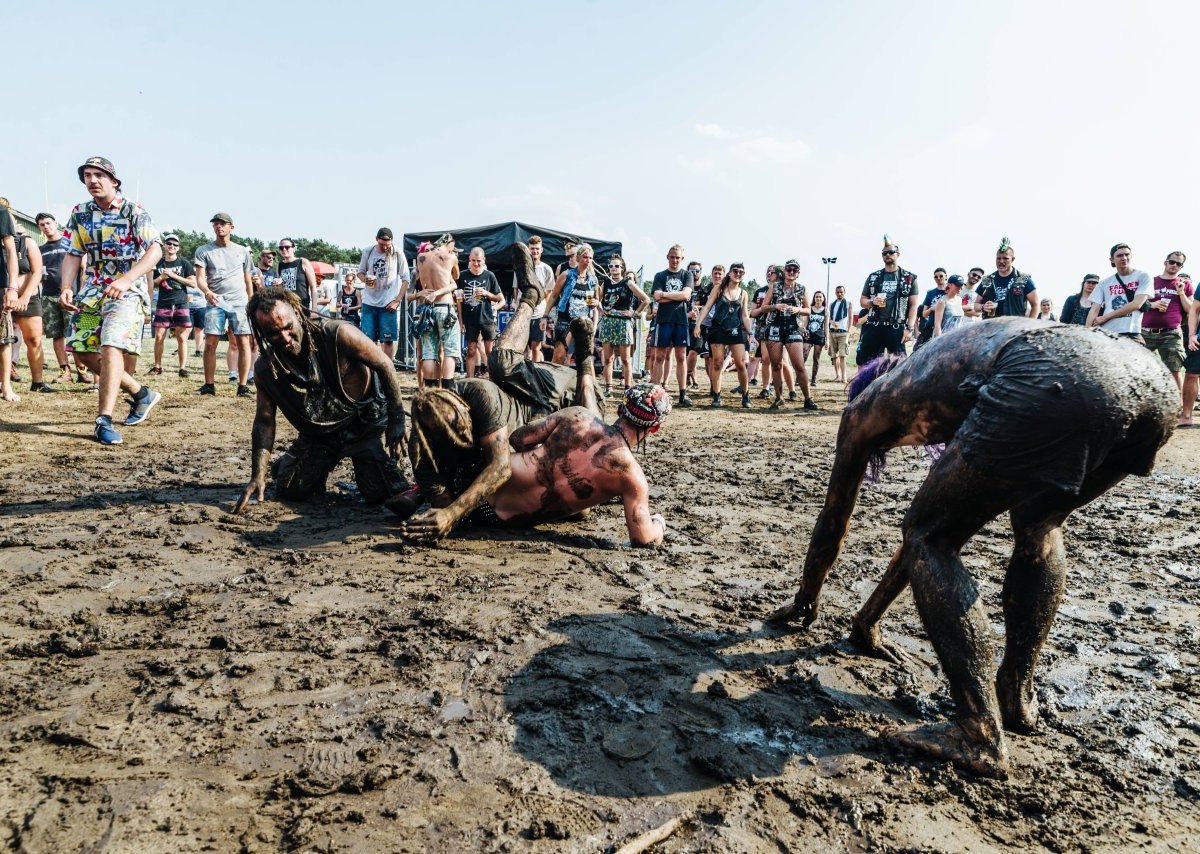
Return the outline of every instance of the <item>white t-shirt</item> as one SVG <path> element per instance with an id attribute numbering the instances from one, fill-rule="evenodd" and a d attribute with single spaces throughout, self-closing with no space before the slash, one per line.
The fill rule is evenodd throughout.
<path id="1" fill-rule="evenodd" d="M 365 276 L 369 273 L 376 278 L 375 287 L 365 287 L 362 292 L 364 305 L 375 307 L 383 307 L 398 298 L 402 282 L 407 282 L 410 278 L 407 261 L 403 253 L 393 247 L 392 253 L 381 253 L 376 245 L 365 251 L 361 259 L 358 271 L 359 277 L 365 283 Z"/>
<path id="2" fill-rule="evenodd" d="M 1101 305 L 1101 314 L 1108 314 L 1121 308 L 1131 301 L 1127 295 L 1127 291 L 1136 285 L 1135 297 L 1144 294 L 1152 298 L 1154 291 L 1153 278 L 1145 272 L 1135 270 L 1128 276 L 1122 276 L 1126 287 L 1122 286 L 1115 275 L 1102 280 L 1094 289 L 1088 301 L 1088 305 Z M 1142 312 L 1135 310 L 1129 314 L 1102 324 L 1101 328 L 1115 334 L 1141 334 Z"/>
<path id="3" fill-rule="evenodd" d="M 553 271 L 546 263 L 539 261 L 535 266 L 535 274 L 548 296 L 553 289 L 555 279 Z M 531 319 L 540 319 L 544 317 L 545 313 L 545 300 L 536 306 Z"/>
<path id="4" fill-rule="evenodd" d="M 977 294 L 977 289 L 964 286 L 960 290 L 961 301 L 964 307 L 969 306 L 973 307 Z M 977 314 L 973 316 L 963 316 L 960 323 L 971 322 L 980 322 L 983 318 Z"/>

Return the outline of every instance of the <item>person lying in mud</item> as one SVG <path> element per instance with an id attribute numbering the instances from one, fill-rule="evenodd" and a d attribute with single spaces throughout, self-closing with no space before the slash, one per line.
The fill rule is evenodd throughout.
<path id="1" fill-rule="evenodd" d="M 295 294 L 276 286 L 259 290 L 250 300 L 246 310 L 260 350 L 256 365 L 257 409 L 252 431 L 252 476 L 233 512 L 240 513 L 254 497 L 263 500 L 279 408 L 300 435 L 272 467 L 279 499 L 299 501 L 323 492 L 329 475 L 341 459 L 351 458 L 360 495 L 370 504 L 408 500 L 416 507 L 418 491 L 405 480 L 395 460 L 404 449 L 405 416 L 399 383 L 391 360 L 356 327 L 341 320 L 309 315 Z"/>
<path id="2" fill-rule="evenodd" d="M 1088 504 L 1130 474 L 1149 475 L 1158 450 L 1172 434 L 1180 406 L 1178 390 L 1160 361 L 1143 348 L 1095 330 L 1012 317 L 972 326 L 938 338 L 910 358 L 884 357 L 864 367 L 850 387 L 851 401 L 843 412 L 826 499 L 810 540 L 801 587 L 793 603 L 770 616 L 772 623 L 814 622 L 821 588 L 839 552 L 867 468 L 879 473 L 886 450 L 902 445 L 945 445 L 902 520 L 903 541 L 876 589 L 853 619 L 852 638 L 879 656 L 897 662 L 903 655 L 881 637 L 879 622 L 887 608 L 910 581 L 918 612 L 948 679 L 959 717 L 952 723 L 902 728 L 893 734 L 902 743 L 983 775 L 1005 776 L 1007 755 L 1003 729 L 1026 734 L 1035 728 L 1034 671 L 1064 589 L 1065 567 L 1061 526 L 1073 511 Z M 974 581 L 959 558 L 964 543 L 1004 510 L 1010 512 L 1015 542 L 1002 589 L 1007 646 L 993 685 L 990 628 Z"/>
<path id="3" fill-rule="evenodd" d="M 672 407 L 663 387 L 645 384 L 630 389 L 619 408 L 616 424 L 605 424 L 595 389 L 594 368 L 590 359 L 579 360 L 575 370 L 526 360 L 523 355 L 532 309 L 545 297 L 525 247 L 518 243 L 517 274 L 522 296 L 518 311 L 489 360 L 489 372 L 499 387 L 491 389 L 489 381 L 460 381 L 453 391 L 430 389 L 414 398 L 409 450 L 419 484 L 432 508 L 401 526 L 404 537 L 427 544 L 447 535 L 460 521 L 519 529 L 568 517 L 621 495 L 632 544 L 643 547 L 661 542 L 665 525 L 661 515 L 650 515 L 647 480 L 631 449 L 659 428 Z M 535 423 L 516 424 L 527 412 L 532 418 L 554 408 L 561 401 L 563 369 L 573 374 L 573 405 Z M 576 341 L 591 341 L 595 329 L 588 318 L 580 318 L 571 329 Z"/>

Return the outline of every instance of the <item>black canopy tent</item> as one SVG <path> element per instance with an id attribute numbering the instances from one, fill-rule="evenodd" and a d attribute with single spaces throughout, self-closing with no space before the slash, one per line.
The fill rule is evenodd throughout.
<path id="1" fill-rule="evenodd" d="M 403 236 L 403 251 L 410 263 L 415 261 L 418 246 L 425 241 L 436 241 L 444 232 L 454 236 L 457 247 L 463 250 L 462 265 L 465 270 L 466 252 L 477 246 L 482 248 L 486 256 L 488 268 L 495 274 L 507 291 L 513 270 L 512 247 L 517 242 L 527 242 L 535 234 L 541 236 L 543 243 L 543 261 L 553 267 L 566 260 L 564 244 L 567 240 L 589 243 L 595 251 L 595 261 L 603 267 L 610 255 L 622 253 L 622 243 L 587 237 L 582 237 L 551 229 L 514 221 L 492 225 L 432 232 L 408 233 Z"/>
<path id="2" fill-rule="evenodd" d="M 564 245 L 568 239 L 576 243 L 585 242 L 594 248 L 596 262 L 603 270 L 611 256 L 622 252 L 622 243 L 575 235 L 515 221 L 478 227 L 426 232 L 406 233 L 403 238 L 402 250 L 414 273 L 418 246 L 425 241 L 435 241 L 445 233 L 452 234 L 461 253 L 461 270 L 466 271 L 466 253 L 477 246 L 482 248 L 486 257 L 487 268 L 495 274 L 507 298 L 511 297 L 515 282 L 513 271 L 513 245 L 517 242 L 526 242 L 535 234 L 541 236 L 543 243 L 542 261 L 553 267 L 566 260 Z M 400 316 L 401 329 L 398 361 L 406 367 L 415 367 L 416 355 L 408 330 L 412 319 L 413 304 L 409 303 Z"/>

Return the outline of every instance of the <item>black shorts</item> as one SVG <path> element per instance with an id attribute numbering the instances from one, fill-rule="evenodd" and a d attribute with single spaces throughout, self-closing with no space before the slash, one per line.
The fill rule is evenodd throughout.
<path id="1" fill-rule="evenodd" d="M 1076 495 L 1088 474 L 1102 467 L 1129 474 L 1146 475 L 1152 470 L 1157 451 L 1176 424 L 1178 391 L 1157 356 L 1126 341 L 1118 341 L 1096 330 L 1068 326 L 1077 333 L 1068 336 L 1031 332 L 1005 345 L 996 358 L 991 376 L 974 376 L 959 387 L 977 400 L 955 436 L 968 463 L 1005 480 L 1035 480 Z"/>
<path id="2" fill-rule="evenodd" d="M 1184 364 L 1184 370 L 1187 374 L 1196 375 L 1200 375 L 1200 351 L 1192 351 L 1188 349 Z"/>
<path id="3" fill-rule="evenodd" d="M 481 324 L 477 325 L 470 323 L 465 323 L 465 329 L 466 341 L 468 345 L 474 342 L 481 337 L 485 341 L 495 341 L 498 336 L 497 324 Z"/>
<path id="4" fill-rule="evenodd" d="M 567 345 L 567 340 L 569 336 L 570 326 L 570 320 L 557 319 L 554 326 L 553 332 L 552 343 L 557 344 Z"/>
<path id="5" fill-rule="evenodd" d="M 21 318 L 42 317 L 42 311 L 41 298 L 39 293 L 35 293 L 30 298 L 29 303 L 26 309 L 22 311 L 13 310 L 11 315 L 15 318 Z"/>
<path id="6" fill-rule="evenodd" d="M 493 349 L 488 359 L 489 379 L 530 408 L 530 418 L 540 417 L 573 405 L 577 380 L 576 371 L 571 367 L 545 362 L 532 363 L 525 358 L 524 354 L 498 347 Z"/>
<path id="7" fill-rule="evenodd" d="M 368 504 L 376 505 L 410 488 L 394 460 L 386 452 L 383 442 L 383 429 L 378 430 L 351 443 L 343 443 L 335 439 L 298 437 L 288 449 L 276 458 L 272 465 L 278 498 L 298 502 L 324 493 L 328 477 L 341 460 L 348 457 L 352 460 L 358 492 Z"/>
<path id="8" fill-rule="evenodd" d="M 861 367 L 886 352 L 898 355 L 907 355 L 907 350 L 903 342 L 904 330 L 903 326 L 896 326 L 881 324 L 868 324 L 862 326 L 856 357 L 856 364 Z"/>
<path id="9" fill-rule="evenodd" d="M 707 338 L 711 344 L 717 344 L 727 346 L 738 344 L 747 345 L 746 335 L 744 329 L 740 326 L 735 329 L 731 330 L 720 329 L 715 327 L 711 327 L 708 332 Z"/>
<path id="10" fill-rule="evenodd" d="M 826 344 L 826 335 L 823 333 L 814 333 L 810 332 L 806 343 L 813 346 L 819 346 L 824 347 Z"/>
<path id="11" fill-rule="evenodd" d="M 709 335 L 711 331 L 709 327 L 701 326 L 699 336 L 693 335 L 688 347 L 688 349 L 697 353 L 702 356 L 708 356 L 711 352 L 709 345 Z"/>

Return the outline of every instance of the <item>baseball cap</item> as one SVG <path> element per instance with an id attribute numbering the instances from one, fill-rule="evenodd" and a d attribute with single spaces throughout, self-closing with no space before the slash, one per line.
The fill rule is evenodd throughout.
<path id="1" fill-rule="evenodd" d="M 116 173 L 115 168 L 111 161 L 105 158 L 97 156 L 87 158 L 83 164 L 78 167 L 77 173 L 81 182 L 83 181 L 83 172 L 85 168 L 95 168 L 107 173 L 113 179 L 118 190 L 121 186 L 121 182 Z"/>
<path id="2" fill-rule="evenodd" d="M 163 243 L 172 242 L 172 241 L 178 243 L 179 239 L 177 235 L 173 233 L 168 233 L 163 236 L 162 241 Z"/>
<path id="3" fill-rule="evenodd" d="M 222 222 L 233 225 L 233 219 L 227 212 L 219 212 L 210 217 L 210 222 Z"/>
<path id="4" fill-rule="evenodd" d="M 949 276 L 947 280 L 947 284 L 955 284 L 961 286 L 965 284 L 965 281 L 962 276 L 955 274 Z"/>
<path id="5" fill-rule="evenodd" d="M 382 239 L 391 240 L 393 239 L 393 232 L 388 227 L 382 227 L 377 231 L 376 240 Z"/>
<path id="6" fill-rule="evenodd" d="M 793 266 L 800 267 L 799 261 L 793 258 L 794 259 L 789 259 L 785 262 L 784 267 Z"/>
<path id="7" fill-rule="evenodd" d="M 1083 281 L 1085 282 L 1090 281 L 1099 282 L 1100 278 L 1097 274 L 1093 274 L 1089 273 L 1084 276 Z"/>

